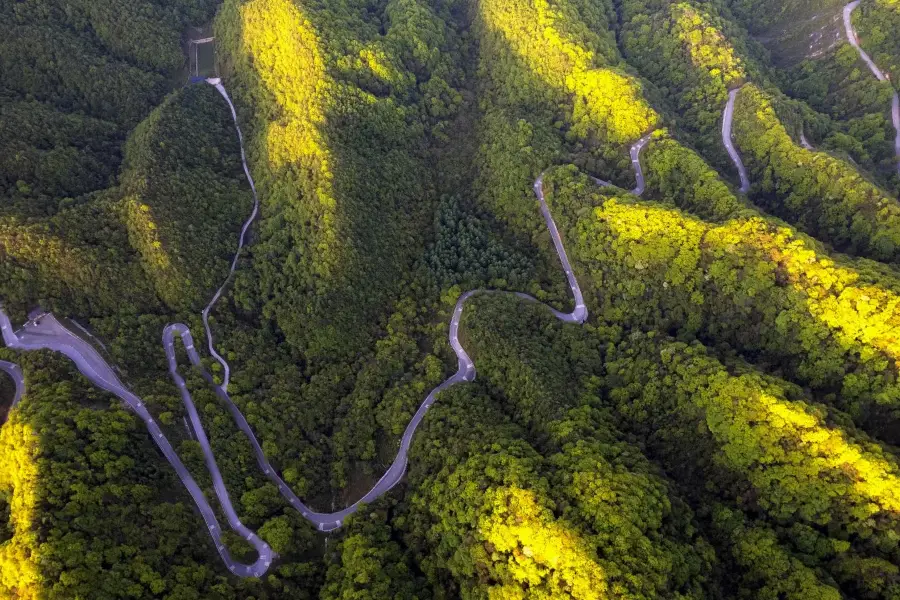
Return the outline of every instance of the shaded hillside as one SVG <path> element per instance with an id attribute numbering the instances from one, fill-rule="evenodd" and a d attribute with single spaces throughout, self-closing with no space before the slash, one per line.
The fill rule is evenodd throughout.
<path id="1" fill-rule="evenodd" d="M 54 351 L 24 352 L 14 336 L 0 359 L 21 364 L 27 392 L 0 432 L 0 598 L 383 600 L 668 599 L 896 600 L 900 591 L 900 207 L 884 169 L 886 86 L 867 78 L 845 45 L 793 65 L 798 50 L 840 4 L 765 0 L 226 0 L 214 15 L 220 83 L 234 101 L 241 139 L 223 96 L 206 82 L 180 83 L 182 30 L 213 18 L 210 2 L 28 1 L 0 6 L 0 302 L 17 328 L 36 305 L 70 318 L 61 325 L 92 345 L 139 400 L 141 420 Z M 241 156 L 245 155 L 262 205 L 231 281 L 229 269 L 252 199 Z M 891 43 L 862 22 L 889 5 L 871 0 L 858 13 L 861 38 L 881 60 L 890 61 Z M 200 312 L 226 280 L 206 330 Z M 223 531 L 203 526 L 203 493 Z M 749 193 L 736 191 L 738 159 L 750 175 Z M 339 510 L 398 483 L 350 516 Z M 193 332 L 190 339 L 160 342 L 162 331 Z M 733 131 L 722 131 L 728 98 L 733 98 Z M 0 407 L 12 390 L 0 374 Z M 234 514 L 216 502 L 227 494 Z"/>

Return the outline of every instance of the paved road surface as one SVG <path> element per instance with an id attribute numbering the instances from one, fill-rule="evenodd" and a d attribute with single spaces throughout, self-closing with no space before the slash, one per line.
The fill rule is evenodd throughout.
<path id="1" fill-rule="evenodd" d="M 117 396 L 143 420 L 152 438 L 172 466 L 197 505 L 217 549 L 224 562 L 231 572 L 239 576 L 258 576 L 265 572 L 275 556 L 270 547 L 240 522 L 233 508 L 199 420 L 195 407 L 186 392 L 184 381 L 178 376 L 173 378 L 182 392 L 182 397 L 203 449 L 205 458 L 222 508 L 228 519 L 230 527 L 254 546 L 260 556 L 253 565 L 241 565 L 231 557 L 221 539 L 221 530 L 214 512 L 199 486 L 188 471 L 141 400 L 124 386 L 112 369 L 91 345 L 65 328 L 51 315 L 44 315 L 35 322 L 26 323 L 22 329 L 15 331 L 7 315 L 0 306 L 0 328 L 4 342 L 10 348 L 26 351 L 47 349 L 62 353 L 73 361 L 80 372 L 95 385 Z"/>
<path id="2" fill-rule="evenodd" d="M 457 383 L 474 381 L 476 372 L 474 364 L 458 339 L 459 326 L 465 302 L 475 294 L 497 292 L 476 290 L 464 293 L 457 301 L 449 327 L 449 341 L 458 359 L 458 371 L 429 393 L 409 423 L 402 437 L 398 453 L 390 467 L 374 487 L 353 505 L 335 513 L 319 513 L 306 506 L 284 482 L 266 458 L 250 426 L 222 385 L 217 385 L 202 364 L 190 332 L 184 324 L 170 324 L 163 331 L 163 344 L 168 362 L 170 376 L 178 388 L 213 482 L 214 489 L 231 528 L 254 546 L 259 554 L 258 561 L 248 565 L 234 561 L 221 541 L 221 530 L 212 507 L 140 399 L 124 386 L 112 369 L 91 345 L 65 328 L 50 314 L 43 315 L 35 322 L 29 322 L 18 332 L 14 331 L 7 315 L 0 306 L 0 326 L 5 344 L 11 348 L 22 350 L 48 349 L 62 353 L 73 360 L 80 372 L 97 386 L 117 396 L 143 420 L 151 436 L 177 473 L 199 508 L 221 557 L 231 572 L 239 576 L 262 576 L 268 569 L 275 554 L 269 546 L 241 523 L 233 507 L 198 414 L 184 380 L 179 372 L 175 350 L 175 336 L 179 337 L 193 366 L 197 367 L 229 409 L 238 426 L 251 442 L 261 469 L 293 507 L 322 531 L 330 531 L 339 528 L 345 519 L 363 504 L 372 502 L 397 484 L 405 472 L 408 461 L 408 453 L 415 431 L 440 392 Z M 557 228 L 544 198 L 541 175 L 536 182 L 534 188 L 546 223 L 575 300 L 575 308 L 570 314 L 549 308 L 558 319 L 571 323 L 583 323 L 587 317 L 587 309 L 578 283 L 568 259 Z M 533 297 L 520 293 L 514 294 L 537 303 Z"/>
<path id="3" fill-rule="evenodd" d="M 259 207 L 259 202 L 255 184 L 247 164 L 242 133 L 239 125 L 235 108 L 226 90 L 222 84 L 220 78 L 211 78 L 206 81 L 215 87 L 225 100 L 230 110 L 238 137 L 243 169 L 251 189 L 253 197 L 253 208 L 250 215 L 243 225 L 239 238 L 238 248 L 230 267 L 229 275 L 202 312 L 202 319 L 207 338 L 207 343 L 209 352 L 223 368 L 224 372 L 222 387 L 226 392 L 230 381 L 230 365 L 215 351 L 213 335 L 209 323 L 209 312 L 218 301 L 236 269 L 243 248 L 246 242 L 247 233 L 251 225 L 258 215 Z"/>
<path id="4" fill-rule="evenodd" d="M 5 372 L 14 380 L 15 390 L 14 398 L 10 407 L 10 411 L 17 406 L 25 391 L 25 384 L 23 374 L 21 368 L 16 364 L 9 362 L 0 360 L 0 370 Z"/>
<path id="5" fill-rule="evenodd" d="M 738 171 L 740 179 L 740 193 L 747 194 L 750 189 L 750 183 L 747 172 L 738 152 L 733 144 L 732 137 L 732 133 L 734 106 L 736 98 L 740 88 L 736 88 L 729 91 L 729 99 L 724 112 L 722 132 L 722 139 L 728 153 L 735 165 Z"/>
<path id="6" fill-rule="evenodd" d="M 474 381 L 476 373 L 475 366 L 458 339 L 459 326 L 466 301 L 476 294 L 509 293 L 533 302 L 539 302 L 525 293 L 475 290 L 462 294 L 456 303 L 449 326 L 448 339 L 458 359 L 457 371 L 428 394 L 409 423 L 401 438 L 398 452 L 390 467 L 372 489 L 351 506 L 333 513 L 316 512 L 303 503 L 285 483 L 268 461 L 248 422 L 228 394 L 227 386 L 230 370 L 227 363 L 215 350 L 208 320 L 209 311 L 220 298 L 227 283 L 226 279 L 202 314 L 210 352 L 225 369 L 225 382 L 219 386 L 202 364 L 189 329 L 183 324 L 170 324 L 164 330 L 162 339 L 171 378 L 179 390 L 194 434 L 201 447 L 214 490 L 231 529 L 248 541 L 257 550 L 258 558 L 253 564 L 241 564 L 231 557 L 221 539 L 221 528 L 212 507 L 141 400 L 124 386 L 108 363 L 91 345 L 62 326 L 53 315 L 45 314 L 16 331 L 0 305 L 0 327 L 5 344 L 11 348 L 25 351 L 47 349 L 62 353 L 72 360 L 80 372 L 94 384 L 118 397 L 143 420 L 152 438 L 176 472 L 195 502 L 223 561 L 231 572 L 242 577 L 260 577 L 267 571 L 276 555 L 266 543 L 241 523 L 234 509 L 192 398 L 179 371 L 175 350 L 176 337 L 180 340 L 192 365 L 197 368 L 229 410 L 238 426 L 253 446 L 259 466 L 292 506 L 322 531 L 336 530 L 361 504 L 370 503 L 394 487 L 404 475 L 408 462 L 408 453 L 415 431 L 440 392 L 457 383 Z M 544 198 L 542 174 L 534 184 L 535 195 L 575 301 L 574 311 L 567 313 L 548 307 L 559 321 L 582 324 L 588 315 L 582 292 L 567 256 L 559 232 Z M 258 213 L 258 199 L 245 157 L 242 136 L 232 102 L 218 79 L 210 79 L 209 83 L 215 86 L 229 105 L 241 145 L 242 164 L 254 195 L 253 211 L 241 230 L 237 253 L 232 263 L 228 279 L 234 271 L 249 228 Z M 643 193 L 645 185 L 639 161 L 640 152 L 650 139 L 649 134 L 632 146 L 631 151 L 638 187 L 633 191 L 637 195 Z M 14 364 L 0 362 L 0 368 L 12 374 L 17 383 L 17 401 L 20 395 L 21 370 Z"/>
<path id="7" fill-rule="evenodd" d="M 804 149 L 810 150 L 814 150 L 814 147 L 810 144 L 808 140 L 805 136 L 805 133 L 801 131 L 800 137 L 801 145 Z"/>
<path id="8" fill-rule="evenodd" d="M 859 5 L 861 0 L 855 0 L 845 6 L 843 12 L 843 19 L 845 31 L 849 42 L 858 52 L 871 71 L 879 81 L 890 81 L 885 73 L 881 71 L 868 54 L 864 51 L 860 45 L 854 28 L 852 22 L 852 14 Z M 895 139 L 895 153 L 898 159 L 898 171 L 900 171 L 900 94 L 895 90 L 892 100 L 892 121 L 896 132 Z"/>
<path id="9" fill-rule="evenodd" d="M 637 186 L 632 192 L 635 196 L 641 196 L 645 190 L 645 180 L 640 162 L 640 154 L 651 138 L 652 132 L 642 138 L 630 148 L 630 153 L 632 165 L 635 171 Z"/>
<path id="10" fill-rule="evenodd" d="M 652 132 L 643 137 L 630 147 L 630 155 L 635 174 L 637 186 L 630 192 L 637 196 L 641 196 L 645 190 L 645 180 L 640 162 L 640 155 L 652 137 Z M 591 176 L 591 180 L 597 185 L 605 187 L 613 187 L 613 183 Z"/>

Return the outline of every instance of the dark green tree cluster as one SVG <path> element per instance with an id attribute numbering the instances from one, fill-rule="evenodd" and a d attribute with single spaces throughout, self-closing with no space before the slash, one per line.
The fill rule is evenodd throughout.
<path id="1" fill-rule="evenodd" d="M 15 359 L 25 364 L 30 393 L 0 432 L 4 460 L 0 472 L 0 487 L 11 503 L 13 537 L 0 545 L 0 592 L 4 597 L 60 599 L 78 597 L 111 598 L 162 597 L 176 599 L 227 598 L 236 593 L 218 571 L 208 566 L 215 557 L 214 548 L 195 544 L 206 531 L 188 501 L 170 498 L 168 490 L 179 484 L 170 471 L 157 469 L 157 451 L 139 423 L 120 406 L 82 380 L 74 377 L 64 358 L 37 356 Z"/>
<path id="2" fill-rule="evenodd" d="M 442 198 L 435 216 L 435 239 L 426 256 L 428 267 L 434 274 L 442 288 L 460 285 L 470 288 L 477 282 L 494 282 L 493 287 L 506 287 L 521 288 L 527 285 L 531 266 L 527 257 L 518 252 L 510 253 L 502 243 L 491 236 L 491 225 L 486 215 L 478 215 L 465 211 L 458 196 L 451 196 Z"/>
<path id="3" fill-rule="evenodd" d="M 408 549 L 398 541 L 396 532 L 390 523 L 391 507 L 381 500 L 378 505 L 361 511 L 354 516 L 330 560 L 325 584 L 320 593 L 321 600 L 379 600 L 389 598 L 395 600 L 423 600 L 434 597 L 434 593 L 418 570 Z"/>
<path id="4" fill-rule="evenodd" d="M 670 504 L 665 485 L 648 471 L 648 466 L 621 444 L 607 444 L 603 433 L 583 439 L 578 433 L 593 434 L 595 426 L 590 411 L 560 420 L 559 429 L 572 428 L 571 438 L 555 440 L 561 448 L 544 459 L 526 440 L 527 432 L 504 417 L 490 397 L 471 388 L 455 388 L 445 393 L 417 438 L 410 469 L 411 494 L 404 522 L 409 531 L 407 538 L 433 587 L 463 598 L 511 597 L 578 598 L 622 598 L 703 597 L 703 575 L 709 568 L 709 552 L 701 539 L 693 540 L 689 513 Z"/>
<path id="5" fill-rule="evenodd" d="M 166 82 L 161 74 L 145 71 L 124 61 L 110 57 L 87 36 L 78 36 L 62 24 L 37 20 L 37 16 L 28 14 L 22 17 L 11 14 L 9 9 L 1 9 L 5 17 L 0 34 L 0 74 L 4 88 L 22 100 L 33 99 L 47 103 L 65 113 L 80 112 L 125 126 L 133 126 L 150 111 L 166 92 Z"/>
<path id="6" fill-rule="evenodd" d="M 119 158 L 118 129 L 115 124 L 77 114 L 66 114 L 55 109 L 50 105 L 34 101 L 0 103 L 0 195 L 4 200 L 1 210 L 4 215 L 12 214 L 29 217 L 45 217 L 75 203 L 74 199 L 90 192 L 105 188 L 111 184 Z"/>
<path id="7" fill-rule="evenodd" d="M 895 189 L 896 161 L 894 146 L 895 133 L 889 112 L 892 100 L 893 89 L 890 83 L 878 81 L 862 62 L 856 49 L 845 42 L 824 57 L 806 60 L 783 74 L 785 92 L 808 103 L 813 108 L 832 117 L 836 126 L 824 132 L 817 132 L 822 141 L 812 138 L 817 147 L 835 153 L 839 156 L 847 156 L 879 176 L 880 180 Z"/>
<path id="8" fill-rule="evenodd" d="M 173 310 L 202 308 L 228 276 L 232 255 L 236 251 L 242 223 L 251 215 L 253 199 L 241 165 L 237 136 L 226 101 L 208 84 L 187 87 L 170 97 L 134 130 L 126 146 L 120 190 L 122 219 L 128 230 L 130 244 L 140 253 L 142 265 L 161 299 Z"/>
<path id="9" fill-rule="evenodd" d="M 610 573 L 631 570 L 633 582 L 650 583 L 656 569 L 669 574 L 669 580 L 700 584 L 688 597 L 725 597 L 840 598 L 830 577 L 817 567 L 811 568 L 799 560 L 801 555 L 779 538 L 775 528 L 735 508 L 729 509 L 704 489 L 718 492 L 723 480 L 713 478 L 707 482 L 681 476 L 678 467 L 672 468 L 673 480 L 666 480 L 635 446 L 621 442 L 622 434 L 610 419 L 607 409 L 616 405 L 616 396 L 607 394 L 619 381 L 606 373 L 607 351 L 618 343 L 623 348 L 638 348 L 638 333 L 623 337 L 621 328 L 600 324 L 595 328 L 559 327 L 543 308 L 518 306 L 518 299 L 479 301 L 466 323 L 481 373 L 509 416 L 527 428 L 529 436 L 544 455 L 552 455 L 551 495 L 556 499 L 557 510 L 573 522 L 587 520 L 605 533 L 604 548 L 615 548 L 617 568 L 607 568 Z M 646 545 L 655 536 L 650 524 L 666 532 L 660 547 Z M 676 541 L 686 534 L 691 538 L 692 552 L 678 546 Z M 664 587 L 659 587 L 647 597 L 668 597 Z M 697 512 L 695 519 L 684 500 L 690 500 Z M 634 537 L 633 524 L 648 538 Z M 605 468 L 607 460 L 615 466 L 611 472 Z M 630 564 L 630 558 L 640 556 L 638 564 Z M 684 466 L 688 470 L 701 463 L 693 462 Z M 611 514 L 609 501 L 617 503 Z M 637 589 L 627 590 L 642 597 Z M 641 513 L 631 513 L 640 506 Z"/>
<path id="10" fill-rule="evenodd" d="M 66 3 L 64 10 L 66 25 L 79 33 L 89 35 L 101 43 L 108 54 L 146 69 L 166 73 L 173 73 L 183 67 L 185 59 L 181 46 L 183 32 L 189 23 L 200 24 L 211 16 L 215 4 L 209 0 L 191 0 L 183 5 L 151 2 L 144 0 L 131 1 L 115 0 L 76 0 Z"/>
<path id="11" fill-rule="evenodd" d="M 606 352 L 606 388 L 624 427 L 638 434 L 650 457 L 661 462 L 667 473 L 708 510 L 711 504 L 702 498 L 710 494 L 751 514 L 759 514 L 806 563 L 829 574 L 822 581 L 837 581 L 852 597 L 890 598 L 897 590 L 897 514 L 892 506 L 897 500 L 897 459 L 850 428 L 833 426 L 835 415 L 810 402 L 797 387 L 750 370 L 738 363 L 727 368 L 698 345 L 663 341 L 658 334 L 635 334 Z M 729 523 L 728 512 L 713 515 L 728 530 L 741 523 Z M 784 574 L 787 570 L 774 560 L 766 568 Z M 811 589 L 794 597 L 816 597 Z"/>
<path id="12" fill-rule="evenodd" d="M 622 45 L 625 56 L 646 77 L 655 83 L 670 99 L 681 118 L 680 122 L 707 156 L 719 166 L 727 166 L 728 158 L 721 141 L 720 130 L 722 114 L 730 89 L 741 85 L 750 78 L 759 79 L 759 69 L 748 59 L 749 53 L 741 43 L 735 47 L 733 40 L 740 40 L 739 35 L 728 35 L 725 29 L 735 29 L 717 15 L 714 3 L 675 2 L 668 0 L 622 0 L 621 5 Z"/>
<path id="13" fill-rule="evenodd" d="M 900 44 L 895 33 L 900 25 L 900 4 L 895 0 L 876 0 L 871 2 L 862 2 L 853 15 L 853 22 L 859 36 L 861 44 L 883 71 L 887 73 L 896 87 L 900 75 Z"/>
<path id="14" fill-rule="evenodd" d="M 824 245 L 894 263 L 893 199 L 835 156 L 802 150 L 790 139 L 805 131 L 822 148 L 876 165 L 885 122 L 872 118 L 887 88 L 867 81 L 845 49 L 779 75 L 730 11 L 759 33 L 811 8 L 810 2 L 622 0 L 226 0 L 215 21 L 223 79 L 234 100 L 263 207 L 234 280 L 211 318 L 219 350 L 232 366 L 229 391 L 284 481 L 316 511 L 329 512 L 353 503 L 376 482 L 396 455 L 399 437 L 425 396 L 459 366 L 446 334 L 455 301 L 467 289 L 489 289 L 467 303 L 459 338 L 478 366 L 477 380 L 440 393 L 412 443 L 406 481 L 326 536 L 293 510 L 266 477 L 226 405 L 176 343 L 176 352 L 237 513 L 279 554 L 262 580 L 230 577 L 188 499 L 136 419 L 86 382 L 61 356 L 0 351 L 0 358 L 24 364 L 29 393 L 0 432 L 0 596 L 17 598 L 494 599 L 891 599 L 900 595 L 900 345 L 900 284 L 891 265 L 831 255 Z M 164 324 L 183 320 L 203 346 L 198 310 L 225 277 L 250 202 L 230 113 L 216 90 L 204 84 L 169 93 L 182 60 L 177 51 L 182 30 L 211 16 L 207 0 L 28 2 L 0 6 L 0 297 L 19 323 L 36 304 L 79 319 L 106 345 L 100 350 L 152 412 L 209 498 L 215 493 L 158 340 Z M 805 234 L 743 202 L 709 163 L 730 166 L 718 134 L 727 91 L 747 81 L 736 114 L 736 142 L 752 170 L 757 204 L 798 225 Z M 587 325 L 560 324 L 545 306 L 494 290 L 526 291 L 560 309 L 571 310 L 571 296 L 531 186 L 543 171 L 546 195 L 590 311 Z M 653 131 L 641 160 L 647 180 L 646 201 L 624 193 L 635 181 L 628 147 Z M 224 543 L 239 560 L 256 560 L 243 538 L 227 532 Z M 13 392 L 0 375 L 0 408 Z M 773 82 L 812 105 L 782 97 Z M 587 174 L 623 187 L 600 188 Z M 204 357 L 215 378 L 221 366 Z"/>
<path id="15" fill-rule="evenodd" d="M 437 198 L 431 170 L 426 159 L 428 147 L 442 142 L 444 122 L 456 112 L 461 99 L 454 86 L 461 73 L 456 65 L 457 41 L 428 3 L 397 0 L 356 11 L 327 3 L 301 6 L 285 0 L 228 1 L 219 13 L 216 27 L 229 70 L 230 84 L 246 127 L 249 156 L 263 202 L 258 242 L 253 245 L 253 282 L 241 288 L 258 290 L 256 298 L 238 299 L 243 303 L 259 302 L 265 315 L 274 320 L 289 342 L 312 358 L 350 357 L 371 346 L 376 323 L 384 314 L 410 264 L 424 249 L 423 238 Z"/>
<path id="16" fill-rule="evenodd" d="M 831 14 L 847 3 L 842 0 L 726 0 L 729 8 L 753 33 L 758 34 L 787 23 L 796 23 L 801 22 L 813 15 Z"/>
<path id="17" fill-rule="evenodd" d="M 900 203 L 868 181 L 848 163 L 824 153 L 804 149 L 793 141 L 779 120 L 767 95 L 752 84 L 742 89 L 736 102 L 734 132 L 736 143 L 742 152 L 753 179 L 760 188 L 755 200 L 766 209 L 841 251 L 895 264 L 900 256 Z"/>
<path id="18" fill-rule="evenodd" d="M 895 444 L 900 440 L 900 389 L 897 385 L 898 349 L 892 333 L 898 321 L 898 281 L 863 263 L 831 259 L 815 242 L 778 223 L 750 214 L 714 226 L 669 208 L 591 192 L 587 178 L 571 177 L 571 171 L 560 170 L 553 178 L 552 205 L 557 214 L 575 217 L 567 222 L 573 254 L 596 289 L 594 305 L 609 320 L 728 345 L 816 390 L 825 400 L 841 407 L 872 433 Z"/>

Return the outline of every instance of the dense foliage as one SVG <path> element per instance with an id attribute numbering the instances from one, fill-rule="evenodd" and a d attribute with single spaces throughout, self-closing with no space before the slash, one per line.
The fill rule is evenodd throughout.
<path id="1" fill-rule="evenodd" d="M 755 33 L 797 22 L 814 15 L 830 14 L 826 11 L 840 8 L 847 3 L 842 0 L 727 0 L 728 7 Z"/>
<path id="2" fill-rule="evenodd" d="M 229 393 L 282 478 L 313 510 L 330 513 L 354 502 L 381 478 L 422 399 L 459 367 L 446 328 L 461 292 L 480 289 L 466 304 L 458 337 L 478 368 L 476 380 L 440 392 L 412 441 L 402 484 L 325 535 L 289 505 L 258 466 L 252 447 L 207 379 L 187 365 L 180 342 L 175 351 L 237 515 L 278 553 L 262 579 L 233 577 L 224 567 L 190 499 L 138 420 L 56 354 L 0 351 L 0 359 L 22 364 L 28 391 L 0 431 L 0 598 L 350 599 L 897 599 L 900 595 L 900 276 L 900 218 L 890 176 L 889 85 L 876 83 L 846 44 L 777 66 L 749 32 L 769 43 L 796 19 L 806 24 L 840 10 L 842 2 L 796 0 L 227 0 L 219 7 L 209 0 L 28 0 L 0 5 L 0 300 L 18 326 L 35 306 L 54 311 L 74 333 L 87 337 L 145 403 L 207 496 L 214 498 L 211 479 L 158 340 L 166 323 L 185 322 L 215 379 L 223 370 L 206 352 L 199 312 L 222 282 L 229 281 L 210 318 L 218 350 L 232 366 Z M 229 106 L 210 84 L 185 85 L 183 43 L 213 22 L 222 83 L 232 96 L 262 208 L 233 278 L 226 276 L 252 199 Z M 532 186 L 542 172 L 546 197 L 589 309 L 588 322 L 563 324 L 543 305 L 502 291 L 522 291 L 565 312 L 573 302 Z M 862 41 L 886 65 L 892 52 L 890 1 L 872 0 L 856 13 Z M 733 137 L 755 184 L 745 199 L 722 176 L 735 174 L 720 137 L 728 91 L 739 87 Z M 627 193 L 637 182 L 629 149 L 645 135 L 643 198 Z M 239 561 L 257 559 L 243 538 L 228 531 L 222 540 Z M 0 419 L 15 390 L 0 374 Z"/>
<path id="3" fill-rule="evenodd" d="M 855 12 L 853 21 L 862 45 L 884 72 L 890 76 L 895 86 L 897 78 L 900 74 L 900 42 L 895 34 L 900 23 L 900 4 L 895 0 L 875 0 L 870 2 L 863 2 Z"/>
<path id="4" fill-rule="evenodd" d="M 722 30 L 724 25 L 712 6 L 679 2 L 661 2 L 657 0 L 624 0 L 621 4 L 623 26 L 622 42 L 626 57 L 640 70 L 641 74 L 650 79 L 669 96 L 683 120 L 684 125 L 707 156 L 715 157 L 719 165 L 727 165 L 719 132 L 722 112 L 730 89 L 741 85 L 755 72 L 748 73 L 747 51 L 736 51 L 730 38 L 725 36 Z"/>
<path id="5" fill-rule="evenodd" d="M 29 358 L 28 375 L 30 386 L 28 401 L 12 414 L 0 433 L 0 445 L 4 458 L 0 467 L 0 488 L 10 492 L 12 538 L 0 547 L 0 595 L 5 598 L 76 598 L 168 597 L 173 598 L 224 597 L 214 589 L 224 581 L 208 564 L 210 553 L 193 542 L 204 530 L 188 501 L 170 500 L 168 490 L 178 484 L 171 471 L 156 468 L 157 452 L 140 425 L 117 402 L 111 405 L 83 380 L 74 380 L 65 359 L 42 357 Z"/>
<path id="6" fill-rule="evenodd" d="M 251 252 L 266 259 L 254 262 L 253 283 L 246 286 L 260 289 L 257 297 L 239 300 L 255 304 L 274 319 L 290 343 L 313 357 L 350 356 L 371 345 L 374 328 L 415 256 L 424 250 L 422 237 L 437 199 L 426 159 L 427 146 L 439 142 L 444 122 L 453 115 L 461 100 L 452 85 L 459 74 L 452 60 L 456 51 L 443 23 L 424 2 L 394 1 L 382 9 L 383 36 L 378 23 L 328 4 L 301 6 L 286 0 L 226 1 L 216 22 L 243 122 L 247 123 L 249 154 L 263 203 L 259 239 Z"/>
<path id="7" fill-rule="evenodd" d="M 225 280 L 242 223 L 251 212 L 252 198 L 237 157 L 239 149 L 234 127 L 224 100 L 211 85 L 190 87 L 169 98 L 135 129 L 126 146 L 121 185 L 121 209 L 131 245 L 140 252 L 141 262 L 159 296 L 172 309 L 198 309 L 206 303 L 216 288 Z"/>
<path id="8" fill-rule="evenodd" d="M 595 306 L 609 320 L 730 345 L 756 360 L 765 362 L 818 392 L 853 415 L 861 425 L 893 443 L 900 442 L 900 388 L 897 384 L 899 350 L 893 332 L 900 318 L 900 283 L 863 264 L 832 260 L 813 241 L 773 221 L 747 215 L 713 225 L 660 206 L 631 202 L 628 198 L 592 194 L 586 178 L 573 178 L 564 172 L 553 178 L 552 206 L 558 214 L 575 217 L 568 224 L 573 252 L 596 288 Z"/>
<path id="9" fill-rule="evenodd" d="M 547 425 L 560 431 L 553 443 L 559 447 L 545 458 L 523 439 L 525 432 L 499 414 L 488 397 L 476 392 L 457 390 L 445 394 L 434 418 L 422 432 L 409 480 L 418 490 L 411 496 L 408 520 L 413 548 L 423 555 L 421 564 L 434 585 L 465 598 L 524 597 L 528 589 L 547 598 L 625 597 L 634 598 L 672 597 L 674 591 L 701 598 L 701 573 L 709 568 L 710 553 L 701 539 L 692 546 L 690 516 L 680 504 L 672 508 L 664 484 L 654 477 L 640 455 L 624 444 L 608 444 L 604 430 L 597 431 L 591 411 L 577 412 Z M 596 478 L 598 472 L 606 473 L 602 484 Z"/>
<path id="10" fill-rule="evenodd" d="M 735 111 L 735 139 L 759 188 L 757 201 L 769 210 L 842 251 L 896 264 L 900 259 L 900 203 L 861 176 L 850 164 L 825 153 L 805 149 L 794 142 L 778 119 L 769 99 L 756 86 L 748 85 L 739 93 Z"/>
<path id="11" fill-rule="evenodd" d="M 879 82 L 862 62 L 856 49 L 847 43 L 843 43 L 821 58 L 806 60 L 783 73 L 786 93 L 804 100 L 812 107 L 834 119 L 830 129 L 807 125 L 809 132 L 815 131 L 821 139 L 813 142 L 821 149 L 830 151 L 840 156 L 848 156 L 857 163 L 874 172 L 891 190 L 896 191 L 900 180 L 897 176 L 897 162 L 894 146 L 895 133 L 889 112 L 892 101 L 893 88 L 889 82 Z"/>
<path id="12" fill-rule="evenodd" d="M 534 209 L 531 182 L 553 161 L 564 156 L 601 177 L 631 186 L 634 178 L 626 147 L 654 127 L 660 118 L 642 95 L 641 83 L 627 74 L 607 25 L 614 16 L 611 4 L 574 2 L 517 2 L 510 0 L 485 0 L 476 3 L 475 24 L 480 56 L 478 86 L 482 113 L 480 126 L 481 146 L 476 160 L 478 172 L 476 188 L 480 202 L 520 231 L 532 235 L 544 228 Z"/>
<path id="13" fill-rule="evenodd" d="M 863 437 L 832 427 L 827 412 L 805 400 L 798 388 L 735 365 L 731 371 L 696 345 L 662 342 L 652 334 L 635 336 L 606 354 L 607 386 L 612 401 L 616 403 L 623 422 L 641 436 L 650 455 L 662 461 L 668 473 L 701 498 L 707 491 L 752 513 L 759 512 L 814 565 L 826 567 L 831 576 L 849 589 L 881 588 L 874 597 L 888 597 L 896 587 L 896 513 L 891 506 L 896 500 L 898 466 L 896 460 Z M 872 565 L 872 574 L 855 570 L 852 565 L 865 561 Z M 811 597 L 812 589 L 794 593 L 795 597 Z M 879 582 L 869 578 L 876 570 L 884 574 Z M 815 579 L 794 581 L 808 587 Z"/>

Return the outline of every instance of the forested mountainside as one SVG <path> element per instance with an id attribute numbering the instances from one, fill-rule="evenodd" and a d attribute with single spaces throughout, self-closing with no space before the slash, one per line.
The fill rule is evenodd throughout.
<path id="1" fill-rule="evenodd" d="M 0 599 L 324 599 L 897 599 L 900 594 L 900 190 L 893 104 L 900 52 L 894 32 L 900 6 L 890 0 L 835 2 L 747 0 L 97 0 L 24 0 L 0 4 L 0 463 Z M 189 40 L 212 27 L 219 79 L 188 78 Z"/>

